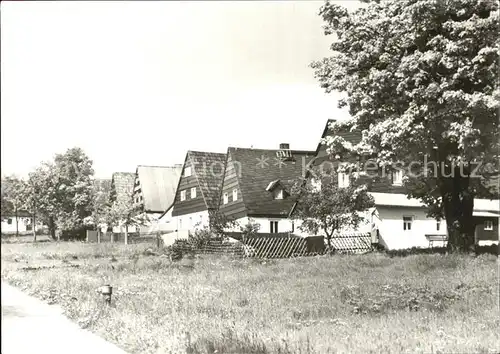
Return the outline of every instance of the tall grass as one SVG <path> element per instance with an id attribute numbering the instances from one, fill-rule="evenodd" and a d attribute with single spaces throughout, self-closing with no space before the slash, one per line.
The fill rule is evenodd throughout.
<path id="1" fill-rule="evenodd" d="M 172 263 L 166 256 L 143 256 L 144 246 L 62 244 L 31 246 L 25 249 L 2 245 L 2 277 L 44 299 L 62 306 L 70 318 L 133 353 L 427 353 L 450 352 L 486 353 L 500 350 L 496 331 L 500 323 L 498 319 L 498 266 L 495 256 L 420 255 L 391 258 L 378 254 L 351 256 L 316 257 L 267 261 L 237 259 L 226 256 L 203 256 Z M 13 267 L 11 259 L 23 251 L 31 263 L 53 255 L 60 258 L 76 255 L 82 267 L 25 271 Z M 93 289 L 105 283 L 114 285 L 113 306 L 106 307 Z M 98 258 L 97 263 L 84 261 Z"/>

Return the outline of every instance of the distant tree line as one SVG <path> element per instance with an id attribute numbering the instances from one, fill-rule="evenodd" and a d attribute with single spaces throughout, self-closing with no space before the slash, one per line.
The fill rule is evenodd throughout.
<path id="1" fill-rule="evenodd" d="M 36 224 L 41 223 L 47 226 L 51 237 L 58 240 L 64 234 L 69 238 L 81 236 L 89 229 L 98 229 L 102 227 L 125 226 L 126 231 L 130 225 L 143 224 L 145 221 L 140 211 L 133 203 L 131 194 L 129 200 L 114 201 L 109 197 L 109 184 L 96 182 L 94 178 L 93 162 L 80 147 L 69 148 L 64 154 L 56 154 L 53 161 L 43 162 L 24 179 L 16 176 L 9 176 L 2 178 L 1 201 L 1 215 L 3 220 L 8 216 L 15 216 L 17 225 L 17 216 L 20 210 L 31 213 L 33 220 L 33 236 L 36 241 Z"/>

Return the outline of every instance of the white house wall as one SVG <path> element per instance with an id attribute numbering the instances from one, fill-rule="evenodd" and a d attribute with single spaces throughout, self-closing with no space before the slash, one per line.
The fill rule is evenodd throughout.
<path id="1" fill-rule="evenodd" d="M 402 207 L 391 207 L 377 206 L 380 221 L 378 226 L 380 238 L 379 242 L 388 249 L 406 249 L 414 247 L 429 248 L 429 242 L 426 237 L 426 234 L 441 235 L 446 235 L 446 224 L 444 220 L 441 221 L 440 230 L 437 230 L 437 223 L 435 219 L 427 217 L 425 212 L 422 208 Z M 411 230 L 403 230 L 403 216 L 412 216 L 413 220 Z M 434 246 L 438 247 L 443 245 L 435 241 Z"/>
<path id="2" fill-rule="evenodd" d="M 234 231 L 238 232 L 241 231 L 239 227 L 244 227 L 248 224 L 250 220 L 254 223 L 260 225 L 259 233 L 271 233 L 270 226 L 270 221 L 278 221 L 278 233 L 287 232 L 292 232 L 293 227 L 291 226 L 293 221 L 295 225 L 294 230 L 295 228 L 294 234 L 297 234 L 299 231 L 297 227 L 298 224 L 296 220 L 287 219 L 267 218 L 255 218 L 243 217 L 236 220 L 237 226 L 231 229 L 230 231 Z"/>
<path id="3" fill-rule="evenodd" d="M 3 219 L 1 222 L 1 232 L 4 233 L 15 233 L 16 231 L 16 224 L 18 222 L 19 226 L 18 227 L 18 231 L 21 232 L 25 232 L 30 231 L 32 230 L 27 230 L 27 225 L 30 225 L 32 222 L 32 218 L 24 216 L 22 217 L 18 217 L 18 221 L 16 223 L 16 216 L 11 216 L 13 217 L 6 217 L 4 221 Z M 41 225 L 37 222 L 36 229 L 40 229 Z M 11 221 L 11 223 L 8 222 L 9 218 Z"/>
<path id="4" fill-rule="evenodd" d="M 196 229 L 200 229 L 209 226 L 209 216 L 208 209 L 204 211 L 198 212 L 182 215 L 171 217 L 171 225 L 175 228 L 172 230 L 185 231 L 195 231 Z"/>

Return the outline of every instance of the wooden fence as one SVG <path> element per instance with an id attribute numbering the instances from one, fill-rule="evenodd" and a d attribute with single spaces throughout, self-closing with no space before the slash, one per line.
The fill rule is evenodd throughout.
<path id="1" fill-rule="evenodd" d="M 94 243 L 119 243 L 123 244 L 125 241 L 125 233 L 102 232 L 91 230 L 86 230 L 86 241 Z M 134 233 L 128 232 L 128 244 L 149 243 L 156 244 L 159 242 L 157 233 L 147 234 Z"/>
<path id="2" fill-rule="evenodd" d="M 263 258 L 267 259 L 276 258 L 285 258 L 321 255 L 332 252 L 345 254 L 360 253 L 364 253 L 372 250 L 371 237 L 371 233 L 351 233 L 337 235 L 331 240 L 332 248 L 328 248 L 324 240 L 324 236 L 318 236 L 302 237 L 291 234 L 257 234 L 250 236 L 240 236 L 238 241 L 232 238 L 232 242 L 223 242 L 220 240 L 211 240 L 202 244 L 195 244 L 193 240 L 177 240 L 172 247 L 184 253 L 211 254 L 229 254 L 239 256 L 246 258 Z"/>
<path id="3" fill-rule="evenodd" d="M 326 254 L 331 251 L 344 254 L 364 253 L 372 250 L 372 241 L 370 233 L 344 233 L 336 234 L 331 239 L 331 249 L 327 244 L 323 236 L 316 236 L 302 237 L 288 233 L 272 234 L 264 234 L 259 233 L 249 236 L 232 234 L 229 242 L 215 239 L 199 244 L 194 239 L 176 240 L 173 244 L 178 250 L 202 254 L 230 254 L 250 258 L 284 258 L 310 256 Z M 150 243 L 159 246 L 166 246 L 164 238 L 168 239 L 169 235 L 160 235 L 156 233 L 149 234 L 129 233 L 127 242 L 131 244 L 140 243 Z M 124 243 L 124 233 L 99 233 L 95 231 L 87 231 L 87 242 L 110 243 Z"/>
<path id="4" fill-rule="evenodd" d="M 335 234 L 331 239 L 332 248 L 339 253 L 345 253 L 349 254 L 356 253 L 363 253 L 368 252 L 372 250 L 372 237 L 371 233 L 348 232 L 346 233 L 341 233 Z"/>
<path id="5" fill-rule="evenodd" d="M 331 249 L 325 242 L 323 236 L 319 236 L 301 237 L 293 235 L 274 237 L 263 237 L 258 234 L 253 236 L 243 237 L 242 242 L 243 254 L 245 257 L 268 258 L 284 258 L 319 255 L 327 253 L 331 251 L 344 254 L 364 253 L 372 250 L 371 233 L 342 233 L 334 236 L 331 240 Z"/>

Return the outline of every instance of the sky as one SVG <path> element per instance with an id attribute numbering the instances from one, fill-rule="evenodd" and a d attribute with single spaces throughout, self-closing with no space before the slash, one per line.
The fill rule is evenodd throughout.
<path id="1" fill-rule="evenodd" d="M 134 172 L 137 165 L 169 166 L 183 163 L 187 150 L 225 152 L 229 146 L 277 149 L 280 143 L 289 143 L 292 149 L 315 150 L 328 118 L 345 119 L 347 112 L 336 107 L 338 95 L 323 93 L 309 64 L 328 55 L 332 38 L 324 35 L 318 10 L 324 1 L 239 1 L 65 2 L 8 2 L 1 3 L 1 174 L 25 176 L 43 161 L 51 160 L 55 154 L 76 146 L 81 147 L 93 161 L 96 178 L 110 178 L 113 172 Z M 358 1 L 337 1 L 350 9 L 358 6 Z"/>

